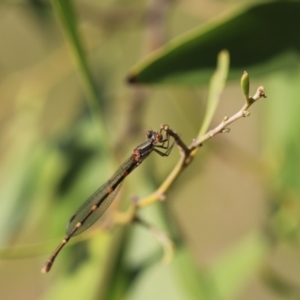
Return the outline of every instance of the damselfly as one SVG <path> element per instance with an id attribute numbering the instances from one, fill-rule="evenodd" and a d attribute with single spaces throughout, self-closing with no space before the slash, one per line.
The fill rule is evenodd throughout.
<path id="1" fill-rule="evenodd" d="M 43 273 L 49 272 L 55 259 L 63 247 L 66 245 L 70 238 L 82 232 L 91 226 L 107 209 L 115 197 L 124 179 L 128 175 L 148 157 L 150 153 L 154 151 L 162 156 L 168 156 L 174 144 L 170 145 L 169 141 L 170 141 L 169 129 L 168 125 L 162 125 L 158 132 L 150 130 L 146 132 L 147 140 L 143 143 L 136 147 L 131 155 L 107 182 L 103 184 L 100 188 L 83 203 L 71 218 L 67 226 L 66 235 L 57 248 L 49 258 L 42 269 Z"/>

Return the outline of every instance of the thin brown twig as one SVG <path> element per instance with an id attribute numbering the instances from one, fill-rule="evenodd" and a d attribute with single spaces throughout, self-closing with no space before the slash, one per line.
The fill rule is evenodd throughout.
<path id="1" fill-rule="evenodd" d="M 246 96 L 246 102 L 238 112 L 230 117 L 224 117 L 221 123 L 213 129 L 196 139 L 188 146 L 184 143 L 179 134 L 170 128 L 165 124 L 161 125 L 161 129 L 166 132 L 167 135 L 173 137 L 181 153 L 181 157 L 177 164 L 165 180 L 157 190 L 148 196 L 138 201 L 134 201 L 130 209 L 125 214 L 117 214 L 114 219 L 115 223 L 122 224 L 135 222 L 146 228 L 158 241 L 162 246 L 164 253 L 163 261 L 168 262 L 171 260 L 174 252 L 172 240 L 165 234 L 147 223 L 137 215 L 139 208 L 144 207 L 165 199 L 165 195 L 185 168 L 191 163 L 196 154 L 199 147 L 205 142 L 219 133 L 225 133 L 230 131 L 227 126 L 241 118 L 249 116 L 251 114 L 246 110 L 255 102 L 261 98 L 266 98 L 263 87 L 259 87 L 253 97 Z"/>
<path id="2" fill-rule="evenodd" d="M 174 138 L 177 145 L 181 151 L 181 158 L 176 165 L 169 175 L 157 190 L 148 196 L 140 200 L 137 205 L 139 207 L 144 207 L 154 203 L 160 200 L 164 200 L 167 192 L 179 176 L 184 169 L 190 164 L 194 157 L 196 153 L 198 148 L 206 141 L 213 137 L 219 133 L 225 133 L 230 131 L 227 126 L 241 118 L 249 116 L 251 114 L 246 110 L 255 102 L 261 98 L 266 98 L 263 87 L 259 87 L 254 95 L 246 101 L 246 102 L 243 106 L 237 113 L 230 117 L 225 117 L 219 125 L 213 129 L 209 131 L 204 135 L 196 139 L 192 142 L 190 146 L 186 146 L 178 134 L 166 125 L 162 125 L 166 132 Z"/>

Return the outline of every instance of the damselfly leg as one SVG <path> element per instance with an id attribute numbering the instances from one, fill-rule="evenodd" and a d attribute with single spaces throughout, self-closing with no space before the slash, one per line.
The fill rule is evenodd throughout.
<path id="1" fill-rule="evenodd" d="M 161 128 L 159 133 L 161 137 L 161 140 L 159 141 L 160 145 L 155 144 L 153 150 L 160 155 L 164 157 L 167 157 L 170 153 L 175 143 L 175 139 L 173 142 L 170 147 L 170 137 L 168 130 L 168 126 L 166 125 L 161 125 Z M 157 149 L 158 148 L 165 149 L 166 151 L 164 152 Z M 163 139 L 162 131 L 165 131 L 165 136 Z"/>

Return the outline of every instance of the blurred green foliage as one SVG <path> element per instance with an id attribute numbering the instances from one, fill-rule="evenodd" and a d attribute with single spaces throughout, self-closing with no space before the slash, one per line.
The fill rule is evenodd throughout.
<path id="1" fill-rule="evenodd" d="M 300 46 L 295 28 L 299 28 L 300 22 L 298 16 L 300 9 L 300 3 L 296 1 L 283 2 L 283 1 L 269 2 L 256 5 L 247 6 L 235 11 L 223 15 L 197 28 L 186 33 L 159 49 L 132 69 L 128 77 L 129 81 L 135 83 L 169 83 L 192 85 L 207 84 L 209 76 L 213 72 L 215 65 L 215 58 L 220 49 L 227 49 L 231 55 L 231 67 L 229 75 L 229 79 L 238 79 L 245 69 L 253 75 L 268 73 L 277 69 L 286 67 L 286 63 L 295 60 L 295 55 L 299 55 Z"/>
<path id="2" fill-rule="evenodd" d="M 300 235 L 299 174 L 300 145 L 298 135 L 299 62 L 296 31 L 299 3 L 295 1 L 275 1 L 256 5 L 251 1 L 148 1 L 69 1 L 18 1 L 0 2 L 0 63 L 1 135 L 0 196 L 0 261 L 1 299 L 206 299 L 298 299 L 300 280 L 299 239 Z M 159 229 L 169 233 L 175 244 L 175 257 L 169 266 L 160 264 L 162 253 L 160 246 L 145 229 L 134 225 L 118 226 L 110 232 L 96 225 L 78 237 L 60 254 L 50 274 L 43 275 L 39 273 L 44 261 L 61 239 L 68 219 L 81 203 L 112 174 L 114 170 L 144 138 L 143 131 L 149 128 L 157 129 L 161 123 L 168 123 L 187 143 L 196 137 L 207 109 L 215 111 L 214 99 L 222 97 L 211 126 L 218 124 L 224 116 L 234 114 L 245 102 L 237 77 L 227 85 L 221 96 L 224 78 L 219 78 L 213 91 L 199 85 L 208 82 L 216 64 L 217 55 L 225 46 L 229 50 L 232 69 L 241 78 L 244 68 L 256 67 L 251 74 L 250 97 L 258 85 L 265 85 L 268 100 L 260 100 L 251 107 L 251 116 L 232 125 L 230 134 L 219 136 L 204 144 L 192 165 L 185 171 L 167 196 L 166 202 L 142 209 L 140 216 Z M 133 195 L 144 196 L 154 190 L 171 170 L 179 156 L 175 148 L 170 158 L 166 159 L 153 155 L 127 179 L 111 210 L 126 209 Z M 138 62 L 136 74 L 141 74 L 144 82 L 174 83 L 167 86 L 129 86 L 124 80 Z M 162 79 L 169 71 L 176 69 L 176 81 Z M 227 17 L 216 21 L 210 20 L 227 10 Z M 199 56 L 188 51 L 191 44 L 201 46 L 193 48 Z M 169 38 L 184 35 L 170 44 Z M 183 86 L 192 80 L 196 87 Z M 192 66 L 192 76 L 186 72 L 188 66 Z M 101 219 L 104 223 L 109 217 L 109 212 Z"/>

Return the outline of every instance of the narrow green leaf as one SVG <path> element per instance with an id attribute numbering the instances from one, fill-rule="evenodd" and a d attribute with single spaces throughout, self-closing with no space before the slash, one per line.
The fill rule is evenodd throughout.
<path id="1" fill-rule="evenodd" d="M 52 4 L 55 11 L 62 25 L 69 45 L 71 50 L 83 85 L 87 100 L 94 123 L 99 136 L 100 136 L 100 141 L 105 135 L 105 131 L 103 126 L 100 121 L 102 120 L 102 116 L 97 94 L 96 86 L 93 80 L 90 69 L 89 69 L 86 56 L 82 42 L 79 35 L 77 25 L 77 21 L 75 11 L 70 0 L 52 0 Z"/>
<path id="2" fill-rule="evenodd" d="M 218 56 L 217 68 L 214 74 L 211 79 L 210 84 L 208 100 L 207 107 L 201 129 L 199 133 L 198 138 L 207 132 L 208 128 L 215 113 L 222 92 L 224 88 L 229 68 L 229 53 L 224 49 Z"/>

